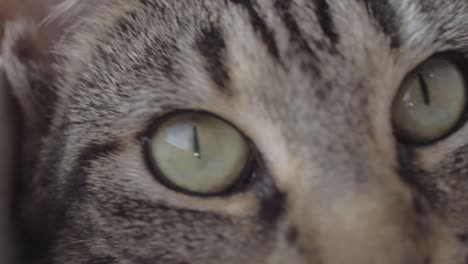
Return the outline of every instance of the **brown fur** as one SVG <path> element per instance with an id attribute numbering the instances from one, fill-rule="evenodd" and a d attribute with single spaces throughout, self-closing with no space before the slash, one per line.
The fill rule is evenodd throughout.
<path id="1" fill-rule="evenodd" d="M 51 1 L 62 6 L 43 5 L 45 16 L 25 15 L 8 23 L 2 53 L 7 63 L 7 76 L 24 114 L 22 190 L 19 194 L 21 227 L 31 243 L 31 263 L 207 263 L 382 264 L 465 264 L 468 258 L 468 186 L 466 154 L 468 134 L 465 126 L 448 138 L 429 146 L 419 148 L 398 144 L 392 133 L 390 110 L 393 98 L 403 78 L 415 67 L 434 54 L 449 51 L 465 56 L 468 49 L 468 5 L 465 1 L 423 0 L 354 1 L 258 0 L 193 0 L 88 0 L 84 1 Z M 143 132 L 165 114 L 182 109 L 207 111 L 223 118 L 236 126 L 253 142 L 263 162 L 256 181 L 243 191 L 230 196 L 202 198 L 176 192 L 159 183 L 147 168 L 140 139 Z"/>

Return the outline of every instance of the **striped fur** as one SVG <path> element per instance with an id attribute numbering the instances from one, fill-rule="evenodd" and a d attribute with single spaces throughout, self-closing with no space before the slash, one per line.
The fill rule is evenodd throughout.
<path id="1" fill-rule="evenodd" d="M 27 242 L 28 263 L 98 263 L 291 264 L 466 264 L 468 260 L 468 129 L 464 127 L 450 138 L 425 148 L 411 148 L 398 145 L 393 137 L 390 121 L 390 107 L 401 80 L 416 66 L 432 55 L 443 52 L 454 52 L 462 58 L 468 54 L 468 2 L 460 0 L 183 0 L 35 0 L 44 12 L 28 12 L 8 22 L 2 49 L 8 79 L 24 115 L 21 187 L 18 193 L 18 221 Z M 203 110 L 218 115 L 238 127 L 255 145 L 264 162 L 256 180 L 246 191 L 227 197 L 200 198 L 174 192 L 158 182 L 147 168 L 142 149 L 141 135 L 163 115 L 181 109 Z"/>

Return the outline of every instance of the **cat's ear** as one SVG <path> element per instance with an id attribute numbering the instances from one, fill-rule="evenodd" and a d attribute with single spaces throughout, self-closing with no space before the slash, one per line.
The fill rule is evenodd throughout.
<path id="1" fill-rule="evenodd" d="M 48 126 L 50 111 L 53 106 L 55 94 L 55 88 L 51 85 L 56 77 L 54 65 L 59 58 L 55 50 L 57 44 L 67 31 L 73 30 L 73 26 L 77 24 L 90 6 L 90 0 L 0 0 L 0 19 L 3 19 L 4 28 L 1 55 L 3 57 L 7 78 L 13 94 L 16 98 L 23 114 L 27 128 L 33 128 L 38 131 L 44 129 Z"/>

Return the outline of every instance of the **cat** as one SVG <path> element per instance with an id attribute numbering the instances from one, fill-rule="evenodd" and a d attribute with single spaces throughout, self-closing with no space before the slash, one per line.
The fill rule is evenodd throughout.
<path id="1" fill-rule="evenodd" d="M 6 22 L 1 54 L 9 86 L 21 112 L 21 126 L 16 221 L 21 230 L 26 263 L 78 263 L 259 264 L 468 264 L 468 131 L 457 108 L 464 108 L 464 70 L 468 49 L 468 1 L 458 0 L 41 0 L 22 0 Z M 433 94 L 449 80 L 453 105 Z M 407 98 L 426 103 L 413 116 L 407 115 Z M 429 119 L 444 128 L 420 129 L 424 124 L 405 120 Z M 429 114 L 434 109 L 448 113 L 441 119 Z M 441 81 L 429 79 L 433 70 L 442 76 Z M 411 93 L 416 86 L 421 92 Z"/>

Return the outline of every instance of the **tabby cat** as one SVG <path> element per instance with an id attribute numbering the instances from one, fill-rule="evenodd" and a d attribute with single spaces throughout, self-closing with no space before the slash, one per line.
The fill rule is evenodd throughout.
<path id="1" fill-rule="evenodd" d="M 77 263 L 262 264 L 468 264 L 468 133 L 468 82 L 468 0 L 17 0 L 20 7 L 7 23 L 2 49 L 8 82 L 20 108 L 22 129 L 19 180 L 17 196 L 17 222 L 22 232 L 28 263 Z"/>

